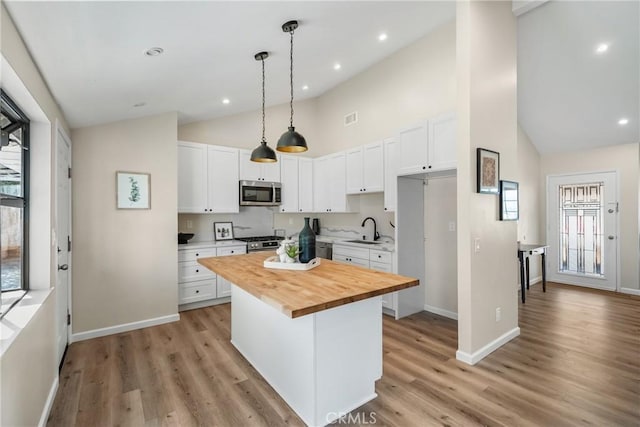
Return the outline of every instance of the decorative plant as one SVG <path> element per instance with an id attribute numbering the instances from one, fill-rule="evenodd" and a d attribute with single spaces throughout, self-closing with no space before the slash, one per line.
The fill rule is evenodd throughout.
<path id="1" fill-rule="evenodd" d="M 295 258 L 300 252 L 300 247 L 295 245 L 287 245 L 286 247 L 286 251 L 287 255 L 291 258 Z"/>
<path id="2" fill-rule="evenodd" d="M 132 177 L 129 177 L 130 184 L 131 186 L 130 195 L 128 199 L 132 202 L 138 202 L 140 199 L 140 191 L 138 183 L 136 179 Z"/>

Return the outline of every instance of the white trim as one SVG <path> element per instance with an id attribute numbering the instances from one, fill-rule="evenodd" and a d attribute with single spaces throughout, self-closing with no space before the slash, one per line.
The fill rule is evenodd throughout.
<path id="1" fill-rule="evenodd" d="M 458 314 L 455 312 L 447 310 L 426 304 L 424 306 L 424 310 L 431 313 L 435 314 L 452 319 L 457 320 L 458 320 Z"/>
<path id="2" fill-rule="evenodd" d="M 474 365 L 495 350 L 520 335 L 520 328 L 518 327 L 512 329 L 472 354 L 467 353 L 460 350 L 456 351 L 456 359 L 461 361 L 470 365 Z"/>
<path id="3" fill-rule="evenodd" d="M 612 292 L 618 292 L 615 288 L 603 286 L 599 286 L 594 284 L 584 284 L 577 281 L 566 280 L 562 279 L 563 280 L 557 280 L 553 282 L 571 286 L 575 286 L 600 290 Z"/>
<path id="4" fill-rule="evenodd" d="M 179 304 L 178 309 L 179 312 L 185 311 L 202 308 L 212 306 L 223 304 L 232 302 L 230 297 L 223 297 L 219 298 L 201 301 L 191 303 L 183 304 Z"/>
<path id="5" fill-rule="evenodd" d="M 90 339 L 139 329 L 174 322 L 180 320 L 180 315 L 178 313 L 170 315 L 134 322 L 103 328 L 91 330 L 73 334 L 71 342 L 76 342 Z"/>
<path id="6" fill-rule="evenodd" d="M 59 383 L 59 377 L 56 373 L 48 396 L 42 411 L 40 419 L 37 427 L 42 427 L 46 426 L 47 421 L 54 402 L 55 397 L 58 389 Z"/>
<path id="7" fill-rule="evenodd" d="M 620 294 L 621 293 L 632 295 L 640 296 L 640 289 L 626 288 L 622 287 L 620 290 Z"/>

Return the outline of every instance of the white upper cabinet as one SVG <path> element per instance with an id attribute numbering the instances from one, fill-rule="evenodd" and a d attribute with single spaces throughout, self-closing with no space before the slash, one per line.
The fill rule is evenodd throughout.
<path id="1" fill-rule="evenodd" d="M 397 179 L 399 164 L 399 143 L 397 138 L 389 138 L 384 141 L 384 211 L 396 211 L 397 203 Z"/>
<path id="2" fill-rule="evenodd" d="M 237 149 L 198 143 L 178 141 L 178 213 L 234 213 L 239 212 L 238 165 L 239 153 Z"/>
<path id="3" fill-rule="evenodd" d="M 185 213 L 203 213 L 207 207 L 207 146 L 203 144 L 179 141 L 177 150 L 178 162 L 178 212 Z"/>
<path id="4" fill-rule="evenodd" d="M 313 203 L 315 212 L 353 212 L 353 207 L 351 201 L 347 199 L 346 190 L 346 156 L 345 152 L 340 152 L 314 159 L 313 171 L 314 181 L 313 179 L 314 195 Z"/>
<path id="5" fill-rule="evenodd" d="M 209 212 L 218 213 L 235 213 L 239 212 L 239 153 L 238 149 L 218 146 L 208 146 L 207 151 L 208 177 L 208 190 Z"/>
<path id="6" fill-rule="evenodd" d="M 383 191 L 384 182 L 383 167 L 383 146 L 382 142 L 377 142 L 346 151 L 346 188 L 347 194 L 357 194 L 379 192 Z"/>
<path id="7" fill-rule="evenodd" d="M 455 169 L 457 167 L 456 144 L 456 117 L 455 113 L 447 113 L 430 119 L 429 136 L 429 150 L 428 155 L 429 163 L 429 167 L 435 170 Z"/>
<path id="8" fill-rule="evenodd" d="M 240 180 L 255 181 L 280 182 L 280 162 L 268 163 L 254 162 L 250 160 L 251 156 L 251 150 L 240 150 Z"/>
<path id="9" fill-rule="evenodd" d="M 314 194 L 313 203 L 315 212 L 329 212 L 330 206 L 329 193 L 330 177 L 328 176 L 329 168 L 329 157 L 326 156 L 313 159 L 313 184 Z"/>
<path id="10" fill-rule="evenodd" d="M 398 175 L 407 175 L 455 169 L 457 164 L 456 155 L 456 126 L 455 113 L 447 113 L 419 123 L 415 125 L 401 130 L 398 134 L 398 138 L 400 145 L 399 164 Z"/>
<path id="11" fill-rule="evenodd" d="M 313 173 L 313 159 L 307 158 L 298 158 L 298 204 L 299 212 L 314 212 L 313 199 L 313 182 L 314 178 Z"/>
<path id="12" fill-rule="evenodd" d="M 288 155 L 282 155 L 280 158 L 281 182 L 282 186 L 282 203 L 279 208 L 279 211 L 284 213 L 303 212 L 313 212 L 313 160 L 311 159 Z"/>

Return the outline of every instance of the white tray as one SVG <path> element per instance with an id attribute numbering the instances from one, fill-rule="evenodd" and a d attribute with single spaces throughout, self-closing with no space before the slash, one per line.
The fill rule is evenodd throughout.
<path id="1" fill-rule="evenodd" d="M 291 270 L 304 271 L 312 269 L 320 265 L 320 258 L 315 258 L 311 260 L 307 263 L 283 263 L 279 261 L 279 256 L 272 256 L 266 259 L 265 259 L 263 264 L 265 268 Z"/>

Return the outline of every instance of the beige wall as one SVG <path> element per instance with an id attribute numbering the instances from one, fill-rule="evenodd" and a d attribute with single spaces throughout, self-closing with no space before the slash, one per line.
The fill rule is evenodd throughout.
<path id="1" fill-rule="evenodd" d="M 638 220 L 639 216 L 637 179 L 639 171 L 639 143 L 605 147 L 577 152 L 570 152 L 542 155 L 540 159 L 540 202 L 541 206 L 540 215 L 546 220 L 546 184 L 547 176 L 552 175 L 618 170 L 619 211 L 619 233 L 621 274 L 618 279 L 620 287 L 630 289 L 640 289 L 640 284 L 638 268 Z M 543 237 L 547 238 L 543 228 Z"/>
<path id="2" fill-rule="evenodd" d="M 32 230 L 42 230 L 43 235 L 33 237 L 31 249 L 33 257 L 31 269 L 39 273 L 33 275 L 33 288 L 46 289 L 55 286 L 55 242 L 51 241 L 51 232 L 55 225 L 54 159 L 52 154 L 53 150 L 56 120 L 68 131 L 66 120 L 38 70 L 4 6 L 0 5 L 1 50 L 3 56 L 17 76 L 20 86 L 31 102 L 46 117 L 33 119 L 32 126 L 36 131 L 32 137 L 32 156 L 36 156 L 38 169 L 32 176 L 32 188 L 37 188 L 38 194 L 32 196 L 39 207 L 38 212 L 32 212 L 31 223 Z M 54 291 L 43 303 L 2 356 L 0 374 L 0 424 L 4 426 L 37 425 L 46 403 L 47 397 L 57 376 L 55 314 L 56 295 Z M 18 98 L 15 87 L 9 89 L 6 84 L 7 70 L 3 70 L 3 87 L 23 109 L 27 109 Z"/>
<path id="3" fill-rule="evenodd" d="M 516 34 L 516 20 L 511 11 L 511 2 L 472 2 L 457 2 L 457 56 L 458 170 L 457 193 L 458 221 L 458 337 L 459 355 L 468 359 L 505 334 L 518 332 L 518 300 L 516 291 L 517 275 L 517 264 L 504 262 L 513 258 L 516 251 L 517 232 L 515 222 L 498 221 L 498 196 L 476 193 L 476 147 L 483 147 L 500 153 L 500 176 L 505 177 L 517 177 Z M 497 323 L 495 315 L 497 307 L 501 308 L 502 320 Z M 474 239 L 480 239 L 480 252 L 474 252 Z"/>
<path id="4" fill-rule="evenodd" d="M 170 315 L 177 313 L 177 234 L 177 114 L 168 114 L 77 129 L 72 131 L 74 168 L 73 185 L 73 230 L 74 240 L 73 263 L 73 332 L 75 333 Z M 151 173 L 151 210 L 116 210 L 116 170 Z"/>
<path id="5" fill-rule="evenodd" d="M 540 155 L 522 128 L 518 125 L 518 167 L 516 179 L 519 183 L 519 219 L 517 223 L 517 233 L 518 241 L 528 244 L 544 243 L 541 211 L 540 190 Z M 530 277 L 532 281 L 541 278 L 541 265 L 539 257 L 530 259 Z M 518 274 L 517 283 L 520 279 Z"/>

